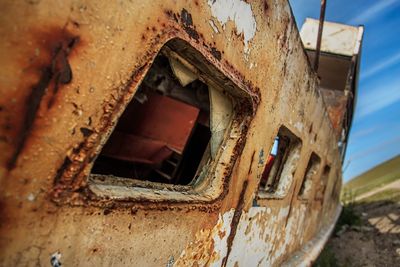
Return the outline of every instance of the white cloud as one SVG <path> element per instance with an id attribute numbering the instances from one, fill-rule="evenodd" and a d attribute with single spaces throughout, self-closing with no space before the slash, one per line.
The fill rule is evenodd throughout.
<path id="1" fill-rule="evenodd" d="M 353 154 L 349 157 L 348 161 L 355 161 L 359 160 L 364 157 L 369 156 L 372 154 L 376 153 L 376 152 L 381 150 L 386 147 L 391 146 L 394 144 L 398 144 L 400 140 L 400 136 L 397 136 L 393 138 L 388 140 L 382 140 L 382 142 L 378 143 L 373 146 L 371 146 L 366 149 Z"/>
<path id="2" fill-rule="evenodd" d="M 388 67 L 400 62 L 400 50 L 398 53 L 393 55 L 389 58 L 387 58 L 384 60 L 380 62 L 379 62 L 368 69 L 364 72 L 361 72 L 361 76 L 364 80 L 365 79 L 375 74 Z"/>
<path id="3" fill-rule="evenodd" d="M 381 128 L 381 126 L 375 125 L 374 125 L 367 128 L 361 129 L 351 134 L 351 140 L 355 139 L 356 140 L 362 137 L 364 137 L 370 135 L 372 133 L 376 132 L 376 130 Z"/>
<path id="4" fill-rule="evenodd" d="M 387 8 L 393 4 L 395 4 L 397 0 L 379 0 L 373 5 L 360 14 L 349 21 L 349 24 L 360 24 L 365 23 Z"/>
<path id="5" fill-rule="evenodd" d="M 390 81 L 390 83 L 385 84 L 385 80 L 380 80 L 378 84 L 373 84 L 369 86 L 370 90 L 368 92 L 360 94 L 358 104 L 358 108 L 356 113 L 356 117 L 361 118 L 371 114 L 389 106 L 399 101 L 400 101 L 400 77 L 396 77 L 396 78 Z"/>

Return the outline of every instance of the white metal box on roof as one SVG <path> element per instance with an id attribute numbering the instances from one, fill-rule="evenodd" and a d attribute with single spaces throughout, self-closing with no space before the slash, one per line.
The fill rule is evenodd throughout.
<path id="1" fill-rule="evenodd" d="M 341 55 L 346 56 L 351 56 L 359 53 L 360 42 L 363 31 L 363 26 L 359 26 L 357 27 L 330 22 L 325 21 L 324 24 L 322 36 L 321 51 L 323 52 Z M 304 45 L 305 49 L 312 50 L 316 50 L 317 37 L 318 33 L 319 21 L 311 18 L 307 18 L 304 23 L 301 29 L 300 34 L 302 40 Z"/>

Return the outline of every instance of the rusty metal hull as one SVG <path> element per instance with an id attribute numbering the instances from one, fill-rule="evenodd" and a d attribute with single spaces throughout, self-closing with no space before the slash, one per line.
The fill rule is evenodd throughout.
<path id="1" fill-rule="evenodd" d="M 341 164 L 336 135 L 318 88 L 318 79 L 310 67 L 287 1 L 274 0 L 245 2 L 236 0 L 225 14 L 221 1 L 75 1 L 43 1 L 2 1 L 0 21 L 0 61 L 2 68 L 0 90 L 0 266 L 25 266 L 48 265 L 51 257 L 66 266 L 182 266 L 251 266 L 278 266 L 334 222 L 339 203 L 338 195 L 341 185 Z M 239 134 L 230 136 L 221 150 L 209 176 L 209 181 L 189 191 L 175 187 L 168 191 L 158 188 L 143 188 L 122 184 L 104 190 L 101 184 L 93 186 L 87 181 L 93 162 L 112 131 L 120 115 L 131 99 L 160 49 L 170 40 L 183 41 L 199 54 L 191 56 L 190 48 L 182 52 L 196 67 L 201 66 L 203 72 L 226 82 L 228 92 L 240 99 L 231 128 Z M 302 144 L 298 162 L 286 195 L 280 198 L 263 198 L 257 196 L 258 185 L 275 136 L 282 124 L 300 139 Z M 311 153 L 316 153 L 321 159 L 321 166 L 311 188 L 311 195 L 315 196 L 324 165 L 329 164 L 331 169 L 322 200 L 297 198 Z"/>

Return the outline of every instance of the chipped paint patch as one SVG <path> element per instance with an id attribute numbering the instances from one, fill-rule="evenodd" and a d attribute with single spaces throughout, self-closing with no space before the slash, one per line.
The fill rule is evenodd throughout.
<path id="1" fill-rule="evenodd" d="M 302 122 L 301 121 L 297 121 L 294 125 L 295 128 L 300 132 L 304 131 L 303 130 L 303 126 L 304 126 Z"/>
<path id="2" fill-rule="evenodd" d="M 31 193 L 27 196 L 27 200 L 31 202 L 34 202 L 36 198 L 36 196 L 32 193 Z"/>
<path id="3" fill-rule="evenodd" d="M 236 262 L 241 266 L 267 266 L 276 265 L 285 254 L 291 246 L 297 242 L 298 238 L 302 236 L 302 230 L 304 226 L 305 207 L 290 212 L 290 206 L 271 210 L 270 208 L 262 207 L 251 207 L 248 212 L 243 213 L 237 231 L 231 254 L 228 260 L 227 266 L 233 266 Z"/>
<path id="4" fill-rule="evenodd" d="M 216 258 L 212 258 L 210 262 L 212 267 L 213 266 L 222 266 L 222 263 L 223 259 L 227 254 L 228 249 L 227 245 L 227 241 L 230 234 L 231 228 L 231 222 L 234 215 L 234 209 L 229 210 L 231 211 L 226 212 L 223 216 L 219 215 L 219 220 L 217 224 L 217 231 L 213 231 L 213 235 L 212 237 L 214 241 L 214 252 L 220 257 Z"/>
<path id="5" fill-rule="evenodd" d="M 244 51 L 247 55 L 250 51 L 248 43 L 254 38 L 256 32 L 257 26 L 255 18 L 250 4 L 244 1 L 240 0 L 208 0 L 208 4 L 211 9 L 212 15 L 217 19 L 224 29 L 226 23 L 230 20 L 234 22 L 236 29 L 237 34 L 243 34 L 244 39 L 243 40 L 245 46 Z"/>
<path id="6" fill-rule="evenodd" d="M 217 224 L 211 230 L 207 229 L 202 229 L 196 234 L 195 241 L 191 242 L 185 249 L 175 263 L 174 266 L 221 266 L 223 260 L 227 253 L 228 249 L 227 241 L 231 230 L 231 222 L 234 215 L 234 209 L 231 210 L 223 214 L 224 215 L 219 214 L 219 218 Z"/>
<path id="7" fill-rule="evenodd" d="M 280 208 L 277 215 L 277 209 L 273 212 L 268 213 L 268 208 L 264 207 L 251 207 L 248 212 L 243 214 L 238 227 L 231 254 L 230 255 L 227 266 L 233 266 L 234 262 L 238 262 L 240 266 L 271 266 L 275 259 L 274 251 L 280 248 L 282 242 L 276 242 L 281 239 L 280 235 L 284 234 L 285 229 L 282 228 L 289 212 L 289 207 Z"/>
<path id="8" fill-rule="evenodd" d="M 172 267 L 174 264 L 174 257 L 172 256 L 171 255 L 167 263 L 166 267 Z"/>
<path id="9" fill-rule="evenodd" d="M 215 33 L 219 33 L 218 27 L 216 26 L 213 20 L 209 20 L 209 23 L 211 27 L 214 31 Z"/>
<path id="10" fill-rule="evenodd" d="M 264 165 L 265 159 L 264 155 L 264 151 L 262 148 L 259 153 L 259 159 L 258 164 L 260 165 Z"/>
<path id="11" fill-rule="evenodd" d="M 61 267 L 62 265 L 60 260 L 61 258 L 61 253 L 57 251 L 58 252 L 56 252 L 51 255 L 50 262 L 52 267 Z"/>

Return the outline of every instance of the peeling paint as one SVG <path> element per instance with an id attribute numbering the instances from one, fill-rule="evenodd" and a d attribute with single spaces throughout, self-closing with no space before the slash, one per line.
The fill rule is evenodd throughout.
<path id="1" fill-rule="evenodd" d="M 213 20 L 209 20 L 209 23 L 211 27 L 214 31 L 215 33 L 219 33 L 218 27 L 216 26 Z"/>
<path id="2" fill-rule="evenodd" d="M 250 4 L 242 0 L 208 0 L 208 4 L 211 9 L 212 15 L 217 19 L 224 29 L 226 24 L 229 20 L 233 21 L 235 24 L 237 34 L 243 34 L 244 38 L 243 41 L 245 46 L 244 51 L 246 54 L 250 52 L 249 42 L 253 39 L 256 33 L 257 27 L 257 23 Z"/>
<path id="3" fill-rule="evenodd" d="M 231 222 L 233 218 L 234 214 L 234 210 L 232 208 L 230 211 L 226 212 L 223 216 L 219 215 L 219 220 L 217 224 L 218 232 L 213 231 L 215 232 L 214 233 L 212 237 L 214 241 L 214 250 L 219 257 L 214 258 L 210 262 L 210 266 L 222 266 L 222 262 L 224 257 L 226 256 L 228 251 L 227 246 L 227 241 L 231 231 Z"/>
<path id="4" fill-rule="evenodd" d="M 0 266 L 41 265 L 64 266 L 75 266 L 82 262 L 92 266 L 222 266 L 259 266 L 279 265 L 304 244 L 316 236 L 320 226 L 329 225 L 338 198 L 304 203 L 294 195 L 306 166 L 307 159 L 300 159 L 296 165 L 296 175 L 288 171 L 279 198 L 260 199 L 257 194 L 259 177 L 269 155 L 266 150 L 282 125 L 292 128 L 303 143 L 301 158 L 314 151 L 335 170 L 334 178 L 340 181 L 340 161 L 337 144 L 322 97 L 317 96 L 317 78 L 309 67 L 287 1 L 192 1 L 154 1 L 140 5 L 127 1 L 101 1 L 97 3 L 77 0 L 72 3 L 65 1 L 42 1 L 33 8 L 30 0 L 16 5 L 9 4 L 3 20 L 12 22 L 1 27 L 4 38 L 0 60 L 7 74 L 0 81 L 0 90 L 4 97 L 0 99 L 0 152 L 0 222 L 0 234 L 5 241 L 0 244 L 4 257 L 0 257 Z M 191 74 L 179 66 L 172 66 L 182 84 L 187 84 L 196 79 L 209 82 L 218 92 L 235 100 L 232 108 L 234 115 L 231 125 L 218 124 L 222 119 L 215 120 L 214 130 L 233 127 L 212 149 L 218 160 L 212 163 L 208 172 L 195 186 L 179 186 L 120 178 L 115 176 L 99 177 L 91 173 L 92 166 L 123 111 L 129 103 L 160 50 L 165 45 L 195 68 Z M 67 33 L 63 38 L 48 39 L 37 33 L 37 29 Z M 48 79 L 41 70 L 51 68 L 54 75 L 46 91 L 43 85 Z M 310 133 L 305 130 L 312 122 L 314 130 Z M 59 44 L 62 50 L 54 50 L 51 46 Z M 328 192 L 332 187 L 332 181 L 327 180 Z M 265 43 L 267 36 L 276 37 Z M 251 207 L 254 198 L 257 206 Z"/>
<path id="5" fill-rule="evenodd" d="M 295 128 L 300 132 L 304 131 L 303 130 L 303 126 L 304 127 L 303 123 L 302 123 L 299 121 L 297 121 L 294 125 Z"/>
<path id="6" fill-rule="evenodd" d="M 32 193 L 31 193 L 27 196 L 27 200 L 31 202 L 34 202 L 36 198 L 34 194 Z"/>
<path id="7" fill-rule="evenodd" d="M 61 267 L 62 265 L 60 260 L 61 258 L 61 254 L 60 252 L 56 252 L 52 254 L 50 259 L 50 263 L 52 267 Z"/>
<path id="8" fill-rule="evenodd" d="M 262 148 L 259 153 L 259 159 L 258 164 L 260 165 L 264 165 L 265 159 L 264 155 L 264 151 Z"/>
<path id="9" fill-rule="evenodd" d="M 172 267 L 173 266 L 175 261 L 173 256 L 171 256 L 168 261 L 166 267 Z"/>
<path id="10" fill-rule="evenodd" d="M 179 257 L 173 266 L 196 266 L 194 265 L 203 266 L 221 266 L 223 260 L 227 253 L 227 241 L 231 231 L 231 224 L 234 214 L 234 208 L 220 216 L 215 226 L 212 230 L 202 229 L 196 235 L 196 241 L 190 244 L 184 249 Z"/>

